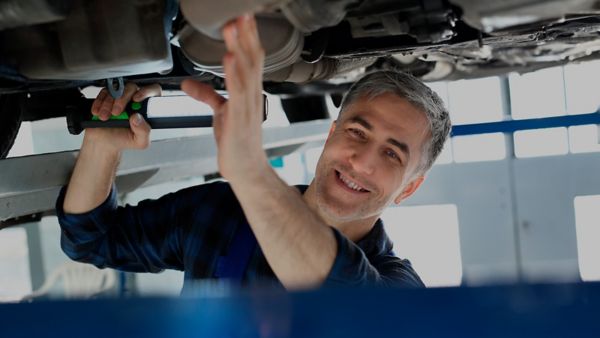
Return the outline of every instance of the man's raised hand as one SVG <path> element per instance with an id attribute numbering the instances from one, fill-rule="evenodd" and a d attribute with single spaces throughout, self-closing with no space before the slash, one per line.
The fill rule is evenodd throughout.
<path id="1" fill-rule="evenodd" d="M 262 131 L 263 113 L 262 76 L 265 54 L 259 39 L 255 18 L 251 15 L 245 15 L 228 23 L 223 29 L 223 35 L 227 49 L 223 62 L 225 73 L 225 83 L 229 96 L 228 101 L 215 92 L 210 86 L 186 79 L 182 84 L 182 89 L 191 97 L 209 104 L 214 111 L 213 128 L 218 150 L 218 161 L 221 175 L 231 181 L 239 179 L 245 179 L 249 172 L 260 170 L 262 165 L 268 165 L 266 154 L 262 148 Z"/>

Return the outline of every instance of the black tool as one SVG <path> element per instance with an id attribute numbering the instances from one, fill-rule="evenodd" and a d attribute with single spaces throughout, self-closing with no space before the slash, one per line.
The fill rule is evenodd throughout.
<path id="1" fill-rule="evenodd" d="M 130 128 L 129 117 L 133 114 L 137 113 L 141 114 L 152 129 L 191 128 L 201 128 L 212 127 L 213 118 L 211 115 L 199 116 L 156 117 L 158 118 L 148 117 L 147 113 L 148 107 L 148 99 L 141 102 L 129 102 L 123 112 L 117 116 L 111 116 L 110 120 L 104 121 L 100 120 L 97 116 L 92 115 L 91 111 L 92 99 L 85 99 L 75 105 L 69 106 L 66 113 L 68 130 L 71 134 L 76 135 L 80 134 L 85 128 Z M 264 96 L 263 121 L 267 119 L 267 103 L 266 96 Z"/>

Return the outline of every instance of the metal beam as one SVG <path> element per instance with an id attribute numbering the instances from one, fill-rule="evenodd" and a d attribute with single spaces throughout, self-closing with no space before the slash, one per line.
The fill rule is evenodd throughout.
<path id="1" fill-rule="evenodd" d="M 516 271 L 516 275 L 519 281 L 522 281 L 524 276 L 523 261 L 521 243 L 521 226 L 518 218 L 519 208 L 517 201 L 517 195 L 516 178 L 514 164 L 516 158 L 515 151 L 515 144 L 513 134 L 509 133 L 504 133 L 507 155 L 506 161 L 510 162 L 507 168 L 508 172 L 508 187 L 510 195 L 511 210 L 515 257 Z M 503 114 L 506 119 L 512 119 L 512 103 L 510 91 L 510 82 L 508 76 L 502 76 L 500 79 Z"/>
<path id="2" fill-rule="evenodd" d="M 212 133 L 200 136 L 154 141 L 146 151 L 125 151 L 118 169 L 116 183 L 120 192 L 127 193 L 141 187 L 193 177 L 201 177 L 218 171 L 216 158 L 217 152 Z M 79 151 L 62 152 L 5 159 L 0 161 L 0 221 L 35 213 L 53 210 L 56 197 L 61 187 L 67 183 Z M 297 123 L 285 127 L 267 128 L 263 130 L 263 145 L 269 157 L 282 156 L 304 148 L 315 147 L 323 144 L 331 124 L 330 119 Z"/>
<path id="3" fill-rule="evenodd" d="M 600 111 L 591 113 L 576 115 L 570 115 L 528 119 L 493 122 L 454 126 L 451 133 L 451 137 L 502 132 L 503 133 L 513 133 L 522 130 L 530 130 L 551 128 L 558 127 L 567 127 L 583 125 L 593 125 L 600 124 Z"/>
<path id="4" fill-rule="evenodd" d="M 46 278 L 45 273 L 45 264 L 42 249 L 40 229 L 40 222 L 32 222 L 30 223 L 24 224 L 23 228 L 26 230 L 29 262 L 29 267 L 31 279 L 31 284 L 32 290 L 37 290 L 42 286 Z"/>

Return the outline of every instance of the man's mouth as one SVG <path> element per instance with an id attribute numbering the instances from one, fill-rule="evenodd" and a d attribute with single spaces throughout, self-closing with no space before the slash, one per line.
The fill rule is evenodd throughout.
<path id="1" fill-rule="evenodd" d="M 366 189 L 361 186 L 357 183 L 352 180 L 348 177 L 343 175 L 343 174 L 336 170 L 336 175 L 339 181 L 340 182 L 348 188 L 354 191 L 359 192 L 368 192 L 370 191 Z"/>

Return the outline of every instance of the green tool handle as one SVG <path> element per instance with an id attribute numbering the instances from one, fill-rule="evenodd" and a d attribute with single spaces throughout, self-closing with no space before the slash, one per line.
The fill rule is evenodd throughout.
<path id="1" fill-rule="evenodd" d="M 133 114 L 137 113 L 141 114 L 152 129 L 191 128 L 201 128 L 212 127 L 213 118 L 211 115 L 203 116 L 186 116 L 170 117 L 150 118 L 147 116 L 148 102 L 149 98 L 141 102 L 130 102 L 119 116 L 112 116 L 108 121 L 102 121 L 98 117 L 91 114 L 91 106 L 94 100 L 85 99 L 75 105 L 67 107 L 67 123 L 69 131 L 72 135 L 77 135 L 87 128 L 130 128 L 129 117 Z M 264 96 L 263 121 L 267 119 L 267 100 Z"/>
<path id="2" fill-rule="evenodd" d="M 129 128 L 129 118 L 132 114 L 139 113 L 147 120 L 148 99 L 138 102 L 129 102 L 122 113 L 117 116 L 111 116 L 109 120 L 103 121 L 91 113 L 91 106 L 94 100 L 86 99 L 73 106 L 67 107 L 67 125 L 70 133 L 76 135 L 80 134 L 86 128 Z"/>
<path id="3" fill-rule="evenodd" d="M 212 127 L 213 117 L 211 116 L 183 116 L 181 117 L 145 118 L 146 121 L 152 129 L 161 129 L 184 128 Z M 84 121 L 80 124 L 83 129 L 90 128 L 130 128 L 129 120 L 113 119 L 112 120 L 102 121 L 98 120 Z"/>

